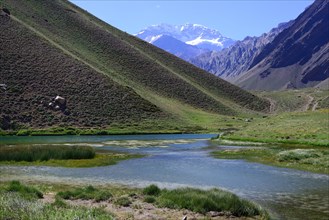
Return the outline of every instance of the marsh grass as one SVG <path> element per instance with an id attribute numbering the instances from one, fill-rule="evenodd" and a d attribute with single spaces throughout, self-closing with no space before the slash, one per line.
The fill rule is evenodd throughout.
<path id="1" fill-rule="evenodd" d="M 108 151 L 96 151 L 94 158 L 80 159 L 55 159 L 31 161 L 20 161 L 8 160 L 14 157 L 16 153 L 9 158 L 9 156 L 0 154 L 0 159 L 2 156 L 4 160 L 0 160 L 0 164 L 6 165 L 25 166 L 41 166 L 70 167 L 75 168 L 105 166 L 113 165 L 122 160 L 132 159 L 136 158 L 140 158 L 145 155 L 133 154 L 123 153 L 119 153 Z M 2 147 L 0 147 L 0 153 L 5 152 L 5 150 L 2 151 Z M 22 151 L 19 152 L 23 155 Z M 67 146 L 64 147 L 67 148 Z"/>
<path id="2" fill-rule="evenodd" d="M 241 159 L 275 166 L 292 168 L 301 170 L 310 171 L 312 172 L 329 174 L 329 149 L 325 147 L 319 148 L 312 148 L 305 146 L 301 149 L 290 145 L 286 146 L 284 145 L 274 147 L 262 147 L 246 148 L 230 150 L 221 150 L 212 152 L 211 155 L 216 158 L 223 159 Z"/>
<path id="3" fill-rule="evenodd" d="M 145 195 L 152 196 L 157 196 L 161 193 L 161 189 L 157 186 L 153 184 L 149 186 L 144 188 L 143 190 L 143 194 Z"/>
<path id="4" fill-rule="evenodd" d="M 129 197 L 125 196 L 122 196 L 118 198 L 114 201 L 114 204 L 119 206 L 128 207 L 132 204 L 132 202 Z"/>
<path id="5" fill-rule="evenodd" d="M 64 191 L 57 193 L 57 197 L 68 200 L 74 200 L 78 199 L 85 200 L 93 200 L 97 202 L 110 200 L 109 199 L 113 196 L 112 195 L 109 191 L 105 190 L 101 190 L 97 189 L 92 186 L 88 186 L 84 188 L 77 188 L 73 190 Z"/>
<path id="6" fill-rule="evenodd" d="M 156 202 L 156 198 L 153 196 L 145 196 L 143 201 L 147 203 L 155 203 Z"/>
<path id="7" fill-rule="evenodd" d="M 0 147 L 0 161 L 25 161 L 29 162 L 38 161 L 47 161 L 51 159 L 63 160 L 74 159 L 91 159 L 95 157 L 95 151 L 92 147 L 88 146 L 40 146 L 34 145 L 28 146 L 30 145 L 18 146 L 13 147 L 9 146 L 4 146 Z"/>
<path id="8" fill-rule="evenodd" d="M 281 162 L 284 161 L 297 161 L 304 160 L 310 158 L 318 158 L 322 156 L 323 155 L 319 152 L 313 149 L 295 149 L 293 150 L 289 150 L 283 151 L 277 154 L 277 160 Z"/>
<path id="9" fill-rule="evenodd" d="M 32 198 L 43 198 L 43 194 L 37 189 L 31 186 L 26 186 L 22 184 L 18 181 L 14 180 L 15 181 L 11 181 L 6 191 L 10 192 L 14 192 L 18 193 L 25 198 L 31 199 Z"/>
<path id="10" fill-rule="evenodd" d="M 322 147 L 329 147 L 329 140 L 328 119 L 329 109 L 320 109 L 315 111 L 297 112 L 286 112 L 264 118 L 258 118 L 244 128 L 225 135 L 221 137 L 223 139 L 237 141 L 242 141 L 259 142 L 275 144 L 281 144 L 304 145 Z"/>
<path id="11" fill-rule="evenodd" d="M 51 204 L 44 203 L 38 200 L 29 200 L 23 197 L 19 194 L 14 192 L 7 192 L 5 193 L 0 193 L 0 219 L 34 219 L 38 220 L 59 219 L 63 219 L 96 220 L 109 220 L 113 219 L 112 215 L 99 208 L 87 208 L 79 206 L 71 206 L 58 201 Z"/>
<path id="12" fill-rule="evenodd" d="M 246 200 L 241 199 L 237 196 L 229 192 L 217 189 L 205 190 L 189 188 L 182 188 L 171 190 L 166 189 L 160 190 L 156 185 L 151 185 L 143 189 L 144 201 L 148 203 L 154 203 L 160 207 L 165 207 L 173 209 L 187 209 L 196 212 L 204 214 L 211 211 L 226 212 L 238 217 L 244 216 L 245 217 L 260 216 L 264 219 L 268 219 L 269 217 L 268 213 L 253 203 Z"/>
<path id="13" fill-rule="evenodd" d="M 224 191 L 216 189 L 206 190 L 195 189 L 189 188 L 180 188 L 182 189 L 168 190 L 163 190 L 161 194 L 157 199 L 157 203 L 160 207 L 164 207 L 180 209 L 186 209 L 204 214 L 211 211 L 216 211 L 220 212 L 224 211 L 229 212 L 233 215 L 238 217 L 243 216 L 251 217 L 252 216 L 258 216 L 263 214 L 263 211 L 259 207 L 252 203 L 248 201 L 241 199 L 237 196 L 231 193 Z"/>

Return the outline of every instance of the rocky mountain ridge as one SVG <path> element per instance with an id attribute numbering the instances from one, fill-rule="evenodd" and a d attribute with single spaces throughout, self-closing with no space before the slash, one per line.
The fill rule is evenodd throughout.
<path id="1" fill-rule="evenodd" d="M 248 70 L 254 59 L 268 43 L 269 43 L 282 31 L 291 25 L 293 21 L 288 22 L 280 24 L 267 33 L 262 34 L 260 37 L 246 37 L 244 40 L 235 42 L 233 45 L 227 48 L 220 51 L 214 51 L 203 54 L 197 57 L 190 60 L 191 63 L 199 67 L 224 79 L 230 81 L 234 81 L 235 78 L 244 73 Z"/>

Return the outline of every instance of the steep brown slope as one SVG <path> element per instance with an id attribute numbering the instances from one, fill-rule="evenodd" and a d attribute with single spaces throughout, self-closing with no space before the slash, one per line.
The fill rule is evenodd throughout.
<path id="1" fill-rule="evenodd" d="M 0 125 L 3 129 L 17 128 L 21 125 L 32 127 L 45 127 L 54 125 L 79 126 L 105 126 L 121 122 L 137 122 L 145 118 L 160 118 L 165 115 L 154 105 L 143 99 L 130 88 L 122 86 L 78 61 L 60 51 L 14 20 L 4 16 L 0 16 L 0 24 L 1 28 L 0 35 L 0 64 L 1 68 L 0 81 L 1 86 L 0 91 L 0 110 L 1 114 Z M 48 105 L 56 95 L 63 96 L 67 102 L 65 108 L 56 110 Z"/>
<path id="2" fill-rule="evenodd" d="M 315 86 L 329 77 L 329 1 L 317 0 L 308 8 L 295 20 L 294 24 L 282 32 L 269 44 L 261 52 L 254 60 L 248 72 L 242 77 L 235 82 L 243 88 L 250 89 L 273 90 L 291 88 L 302 88 Z"/>

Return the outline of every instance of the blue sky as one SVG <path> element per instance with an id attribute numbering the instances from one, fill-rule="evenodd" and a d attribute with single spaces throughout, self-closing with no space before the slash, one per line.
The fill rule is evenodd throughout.
<path id="1" fill-rule="evenodd" d="M 312 4 L 315 0 L 233 0 L 191 1 L 187 0 L 181 1 L 150 1 L 152 0 L 144 1 L 92 0 L 72 0 L 70 1 L 79 6 L 108 23 L 118 28 L 131 34 L 135 34 L 146 27 L 155 24 L 166 23 L 175 25 L 189 23 L 201 24 L 220 31 L 224 36 L 239 40 L 247 36 L 258 36 L 268 31 L 279 24 L 296 18 L 308 6 Z"/>

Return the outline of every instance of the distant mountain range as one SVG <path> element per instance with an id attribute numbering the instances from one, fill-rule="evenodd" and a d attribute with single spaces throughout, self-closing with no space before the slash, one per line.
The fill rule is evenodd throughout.
<path id="1" fill-rule="evenodd" d="M 190 59 L 190 62 L 195 65 L 226 80 L 229 81 L 233 81 L 242 74 L 244 74 L 249 68 L 254 59 L 262 50 L 266 45 L 273 41 L 274 38 L 282 31 L 291 25 L 294 21 L 290 21 L 290 22 L 279 24 L 278 27 L 272 29 L 270 32 L 262 34 L 260 37 L 253 37 L 247 36 L 244 40 L 235 42 L 231 47 L 224 49 L 220 51 L 212 51 Z"/>
<path id="2" fill-rule="evenodd" d="M 140 38 L 183 59 L 188 60 L 209 51 L 218 51 L 231 45 L 236 41 L 229 38 L 222 36 L 220 32 L 198 24 L 173 25 L 165 24 L 161 24 L 159 25 L 154 25 L 146 28 L 135 35 Z"/>
<path id="3" fill-rule="evenodd" d="M 328 80 L 329 74 L 329 1 L 317 0 L 299 16 L 295 20 L 292 25 L 284 30 L 273 39 L 273 41 L 266 45 L 258 55 L 253 60 L 247 72 L 233 82 L 245 89 L 264 90 L 273 90 L 294 88 L 319 87 L 329 88 Z"/>
<path id="4" fill-rule="evenodd" d="M 218 31 L 210 29 L 200 25 L 188 25 L 178 26 L 162 25 L 152 26 L 140 32 L 137 36 L 177 56 L 182 58 L 199 67 L 237 85 L 243 88 L 251 90 L 277 90 L 295 88 L 301 88 L 318 86 L 319 87 L 329 88 L 329 27 L 329 1 L 317 0 L 310 6 L 299 16 L 295 20 L 280 24 L 268 32 L 258 37 L 246 37 L 244 40 L 235 42 L 231 39 L 222 36 Z M 171 42 L 166 35 L 170 36 Z M 190 47 L 192 45 L 197 47 Z"/>

